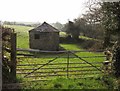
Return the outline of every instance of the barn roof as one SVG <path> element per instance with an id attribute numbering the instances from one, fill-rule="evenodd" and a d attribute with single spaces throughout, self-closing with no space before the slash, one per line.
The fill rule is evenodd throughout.
<path id="1" fill-rule="evenodd" d="M 60 31 L 49 24 L 45 22 L 43 24 L 29 31 L 29 32 L 33 31 L 46 32 L 60 32 Z"/>

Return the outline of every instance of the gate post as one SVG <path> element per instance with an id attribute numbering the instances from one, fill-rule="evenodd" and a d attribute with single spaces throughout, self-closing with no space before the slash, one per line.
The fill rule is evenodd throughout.
<path id="1" fill-rule="evenodd" d="M 16 81 L 16 33 L 11 33 L 11 75 L 14 82 Z"/>
<path id="2" fill-rule="evenodd" d="M 2 90 L 2 33 L 1 24 L 0 27 L 0 91 Z"/>
<path id="3" fill-rule="evenodd" d="M 67 53 L 67 78 L 69 78 L 69 50 Z"/>

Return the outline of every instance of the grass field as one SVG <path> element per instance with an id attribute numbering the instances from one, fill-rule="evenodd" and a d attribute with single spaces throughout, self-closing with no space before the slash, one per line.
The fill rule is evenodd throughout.
<path id="1" fill-rule="evenodd" d="M 4 25 L 8 27 L 14 28 L 16 33 L 17 33 L 17 48 L 29 48 L 29 38 L 28 31 L 34 28 L 32 27 L 21 26 L 13 25 Z"/>
<path id="2" fill-rule="evenodd" d="M 46 77 L 48 78 L 43 77 L 39 78 L 40 77 L 28 78 L 24 78 L 22 77 L 26 74 L 19 75 L 21 74 L 16 75 L 22 80 L 19 81 L 26 81 L 34 79 L 50 79 L 54 81 L 52 81 L 42 82 L 32 84 L 31 88 L 33 89 L 36 88 L 49 88 L 47 89 L 54 88 L 63 88 L 68 89 L 81 88 L 85 89 L 84 88 L 96 89 L 101 88 L 106 88 L 106 86 L 99 80 L 95 80 L 99 78 L 100 78 L 101 74 L 97 74 L 93 72 L 94 73 L 90 76 L 94 77 L 92 79 L 86 78 L 88 79 L 84 79 L 74 80 L 81 77 L 89 76 L 89 73 L 87 76 L 86 74 L 79 77 L 74 75 L 75 76 L 71 76 L 70 79 L 67 79 L 66 76 L 60 77 Z M 20 48 L 29 48 L 29 41 L 28 30 L 32 29 L 33 27 L 18 26 L 12 25 L 6 25 L 6 26 L 14 28 L 16 33 L 17 33 L 17 47 Z M 20 57 L 16 60 L 18 60 L 18 65 L 29 64 L 44 64 L 48 62 L 52 59 L 57 56 L 68 56 L 65 54 L 36 54 L 39 55 L 39 57 L 34 58 L 27 57 L 29 58 Z M 66 65 L 60 64 L 62 65 L 48 65 L 43 67 L 46 68 L 52 68 L 50 67 L 58 68 L 62 67 L 64 68 L 59 70 L 57 69 L 48 69 L 46 70 L 42 69 L 35 71 L 38 72 L 48 72 L 47 74 L 49 74 L 49 72 L 52 72 L 55 74 L 62 74 L 65 72 L 61 72 L 55 73 L 57 71 L 65 71 L 66 73 Z M 60 46 L 61 46 L 67 50 L 83 50 L 85 49 L 81 49 L 77 44 L 60 44 Z M 81 57 L 92 56 L 103 56 L 103 53 L 84 52 L 83 52 L 78 52 L 80 53 L 76 53 L 77 55 Z M 86 60 L 91 63 L 94 62 L 103 62 L 104 60 L 104 58 L 100 57 L 102 58 L 83 58 Z M 34 65 L 32 66 L 17 66 L 17 69 L 23 69 L 23 68 L 28 69 L 34 69 L 40 67 L 40 65 Z M 52 62 L 53 63 L 67 63 L 67 58 L 59 58 Z M 86 63 L 81 60 L 77 58 L 70 58 L 69 61 L 71 63 L 80 62 Z M 87 68 L 77 68 L 79 69 L 74 68 L 68 69 L 73 71 L 76 70 L 90 70 L 95 69 L 94 67 L 90 68 L 89 67 Z M 85 66 L 91 66 L 88 64 L 70 64 L 72 65 L 68 65 L 72 67 Z M 23 72 L 23 73 L 27 72 L 31 72 L 33 70 L 23 70 L 21 71 L 19 70 L 18 73 Z M 101 67 L 103 65 L 101 64 L 95 64 L 93 65 Z M 64 36 L 66 35 L 64 33 L 59 33 Z M 74 72 L 70 72 L 69 74 L 76 73 Z M 37 76 L 41 74 L 34 74 Z M 31 54 L 35 54 L 36 53 L 29 53 Z M 43 58 L 39 58 L 41 55 L 42 57 Z M 73 56 L 71 53 L 70 56 Z M 49 57 L 51 58 L 46 58 Z M 81 72 L 80 74 L 82 74 Z M 37 84 L 39 85 L 36 85 Z M 48 85 L 45 85 L 46 84 Z"/>

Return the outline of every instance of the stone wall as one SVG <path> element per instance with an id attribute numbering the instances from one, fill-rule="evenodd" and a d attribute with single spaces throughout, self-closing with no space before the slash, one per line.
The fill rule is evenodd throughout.
<path id="1" fill-rule="evenodd" d="M 31 49 L 35 49 L 46 50 L 52 50 L 50 51 L 55 50 L 59 50 L 59 33 L 57 32 L 29 32 L 29 44 Z M 35 34 L 39 34 L 40 38 L 39 39 L 35 39 Z"/>

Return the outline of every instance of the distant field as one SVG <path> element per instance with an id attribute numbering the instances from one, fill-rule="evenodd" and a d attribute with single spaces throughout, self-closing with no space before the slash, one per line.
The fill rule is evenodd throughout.
<path id="1" fill-rule="evenodd" d="M 21 26 L 17 25 L 4 25 L 11 28 L 14 28 L 16 33 L 17 33 L 17 47 L 20 48 L 29 48 L 29 30 L 33 29 L 34 27 Z M 79 36 L 79 38 L 87 40 L 92 40 L 92 38 L 84 37 L 86 36 Z M 60 32 L 60 36 L 62 37 L 66 37 L 68 35 L 64 32 Z M 75 47 L 71 47 L 70 50 L 73 50 L 71 49 Z M 67 49 L 69 49 L 68 47 Z M 74 50 L 75 50 L 75 49 L 74 48 Z"/>
<path id="2" fill-rule="evenodd" d="M 14 28 L 16 33 L 17 33 L 17 48 L 29 48 L 29 36 L 28 31 L 34 28 L 32 27 L 23 26 L 13 25 L 4 25 L 11 28 Z"/>
<path id="3" fill-rule="evenodd" d="M 17 26 L 11 25 L 6 25 L 9 27 L 14 28 L 16 33 L 17 33 L 17 47 L 20 48 L 29 48 L 29 40 L 28 42 L 29 38 L 28 31 L 34 27 Z M 40 63 L 44 64 L 48 62 L 50 60 L 57 56 L 68 56 L 65 54 L 37 54 L 37 55 L 45 57 L 43 58 L 31 58 L 27 57 L 29 58 L 23 58 L 25 57 L 18 58 L 18 65 L 29 64 L 40 64 Z M 85 49 L 81 49 L 77 44 L 60 44 L 60 46 L 61 46 L 67 50 L 83 50 Z M 76 53 L 77 55 L 81 57 L 92 56 L 103 56 L 103 54 L 101 53 L 85 52 L 78 52 L 80 53 Z M 83 58 L 89 62 L 103 62 L 104 60 L 104 58 Z M 41 65 L 36 65 L 38 66 L 17 66 L 17 69 L 21 69 L 25 68 L 28 69 L 32 69 L 32 68 L 34 69 L 39 67 Z M 65 63 L 67 62 L 67 58 L 60 58 L 56 60 L 52 63 Z M 66 66 L 67 65 L 54 65 L 52 66 L 50 65 L 45 66 L 49 68 L 53 67 L 57 67 L 57 68 L 61 67 L 65 67 L 65 69 L 62 69 L 62 71 L 66 70 Z M 78 62 L 83 62 L 83 61 L 77 58 L 71 58 L 70 61 L 71 63 Z M 22 81 L 32 80 L 32 78 L 28 79 L 27 78 L 23 78 L 24 75 L 16 75 L 21 78 L 22 78 L 21 82 Z M 88 64 L 78 64 L 74 65 L 71 65 L 71 67 L 78 66 L 91 66 Z M 97 82 L 99 83 L 92 83 L 88 85 L 92 86 L 96 84 L 97 84 L 98 88 L 101 87 L 101 83 Z M 96 68 L 81 68 L 77 69 L 80 70 L 84 69 L 85 70 L 94 69 Z M 51 72 L 53 72 L 57 70 L 58 69 L 54 70 L 48 69 L 48 70 L 45 71 L 49 72 L 53 71 Z M 25 71 L 25 70 L 21 71 L 17 71 L 20 72 L 32 72 L 29 70 Z M 63 32 L 62 32 L 59 34 L 65 36 L 67 35 Z M 94 77 L 99 76 L 101 75 L 93 74 L 92 76 Z M 102 66 L 102 64 L 93 64 L 96 66 Z M 54 77 L 52 78 L 48 77 L 48 79 L 54 79 L 58 77 Z M 50 57 L 50 56 L 53 58 L 47 58 L 47 56 Z M 74 68 L 70 69 L 73 70 L 77 70 Z M 59 73 L 57 74 L 64 74 L 61 72 Z M 37 70 L 39 71 L 43 71 L 45 70 Z M 73 76 L 74 79 L 77 76 Z M 41 79 L 46 79 L 44 78 L 38 78 Z M 34 86 L 33 83 L 32 86 Z M 42 87 L 45 88 L 45 86 Z M 85 75 L 88 76 L 90 75 Z M 70 56 L 72 56 L 71 54 Z M 37 73 L 36 75 L 38 75 Z M 34 79 L 36 79 L 35 77 Z M 63 88 L 65 88 L 64 86 Z M 94 88 L 93 86 L 92 88 Z M 65 77 L 66 79 L 66 76 Z M 85 88 L 85 85 L 84 86 Z"/>

